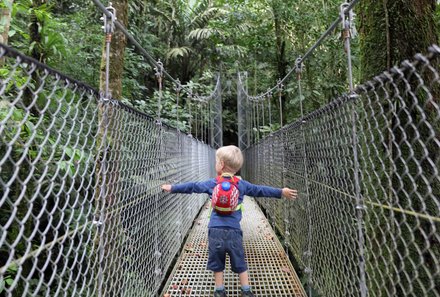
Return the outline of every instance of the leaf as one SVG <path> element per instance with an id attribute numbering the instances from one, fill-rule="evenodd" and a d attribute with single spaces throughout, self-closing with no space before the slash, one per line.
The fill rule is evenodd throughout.
<path id="1" fill-rule="evenodd" d="M 186 46 L 181 46 L 183 47 L 178 47 L 170 49 L 167 54 L 167 58 L 175 59 L 179 57 L 185 58 L 189 56 L 192 51 L 191 48 L 190 48 Z"/>
<path id="2" fill-rule="evenodd" d="M 8 268 L 8 271 L 16 272 L 18 269 L 18 265 L 16 263 L 12 263 Z"/>
<path id="3" fill-rule="evenodd" d="M 317 96 L 321 96 L 322 95 L 319 91 L 315 90 L 313 90 L 312 93 Z"/>
<path id="4" fill-rule="evenodd" d="M 10 72 L 8 69 L 2 68 L 0 70 L 0 76 L 2 77 L 6 77 Z"/>
<path id="5" fill-rule="evenodd" d="M 71 158 L 73 157 L 74 151 L 71 147 L 65 147 L 65 148 L 64 150 L 67 155 Z"/>
<path id="6" fill-rule="evenodd" d="M 191 39 L 197 40 L 198 41 L 207 39 L 211 36 L 217 33 L 217 31 L 211 28 L 198 28 L 191 31 L 188 36 Z"/>

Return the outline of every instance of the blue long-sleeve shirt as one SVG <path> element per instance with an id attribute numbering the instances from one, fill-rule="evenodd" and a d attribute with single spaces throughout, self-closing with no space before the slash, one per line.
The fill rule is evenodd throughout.
<path id="1" fill-rule="evenodd" d="M 268 187 L 270 186 L 255 185 L 244 180 L 239 180 L 237 185 L 239 192 L 239 197 L 238 204 L 242 203 L 245 195 L 256 197 L 268 197 L 281 198 L 282 194 L 282 190 L 278 188 Z M 171 190 L 172 193 L 184 193 L 188 194 L 195 193 L 205 193 L 211 196 L 214 188 L 217 184 L 216 179 L 213 178 L 202 182 L 190 182 L 172 185 Z M 240 229 L 240 222 L 242 218 L 242 211 L 240 209 L 229 215 L 219 215 L 214 210 L 211 214 L 210 221 L 207 228 L 227 228 Z"/>

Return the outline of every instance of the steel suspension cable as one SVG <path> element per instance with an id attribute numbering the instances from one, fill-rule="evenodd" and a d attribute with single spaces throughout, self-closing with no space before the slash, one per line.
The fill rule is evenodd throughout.
<path id="1" fill-rule="evenodd" d="M 321 45 L 325 38 L 329 36 L 337 27 L 342 20 L 341 14 L 339 14 L 338 17 L 328 28 L 318 39 L 307 51 L 301 58 L 301 64 L 313 53 L 315 49 Z M 265 96 L 270 92 L 274 92 L 278 88 L 278 84 L 282 84 L 286 82 L 289 77 L 297 70 L 293 66 L 292 69 L 274 86 L 264 93 L 259 94 L 254 96 L 249 95 L 247 91 L 243 89 L 244 94 L 246 97 L 250 97 L 257 100 Z M 350 2 L 345 7 L 344 14 L 349 13 L 360 0 L 354 0 Z"/>
<path id="2" fill-rule="evenodd" d="M 173 78 L 163 67 L 163 65 L 160 65 L 142 46 L 128 31 L 117 19 L 114 19 L 114 26 L 118 28 L 136 48 L 148 61 L 153 67 L 158 69 L 162 66 L 163 70 L 162 71 L 163 76 L 167 77 L 169 80 L 175 84 L 181 84 L 178 80 Z M 110 18 L 112 17 L 112 13 L 110 13 L 106 7 L 98 0 L 92 0 L 97 7 L 104 13 L 104 15 Z M 214 92 L 208 96 L 200 98 L 212 98 Z M 182 85 L 182 89 L 189 89 L 189 86 Z"/>

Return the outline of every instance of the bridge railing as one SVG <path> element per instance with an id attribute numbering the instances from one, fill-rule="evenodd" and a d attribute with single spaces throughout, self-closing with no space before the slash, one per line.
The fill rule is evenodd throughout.
<path id="1" fill-rule="evenodd" d="M 207 197 L 198 195 L 181 198 L 163 194 L 160 188 L 161 183 L 205 179 L 213 175 L 214 150 L 201 142 L 165 125 L 117 101 L 104 98 L 96 91 L 0 44 L 0 296 L 153 296 L 158 290 L 173 259 L 179 251 L 188 230 Z"/>
<path id="2" fill-rule="evenodd" d="M 411 63 L 407 61 L 358 87 L 349 95 L 343 95 L 328 105 L 271 134 L 245 151 L 244 176 L 252 182 L 298 188 L 300 198 L 295 202 L 269 199 L 259 200 L 271 220 L 284 237 L 286 245 L 303 270 L 310 292 L 314 289 L 321 296 L 440 296 L 440 177 L 439 173 L 440 153 L 440 83 L 439 68 L 440 48 L 434 45 L 427 56 L 417 55 Z"/>

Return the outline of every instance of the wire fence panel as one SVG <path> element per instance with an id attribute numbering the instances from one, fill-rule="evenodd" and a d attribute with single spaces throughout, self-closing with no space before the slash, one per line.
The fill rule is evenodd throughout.
<path id="1" fill-rule="evenodd" d="M 173 260 L 180 249 L 184 238 L 208 196 L 202 195 L 183 197 L 163 194 L 159 186 L 166 182 L 180 182 L 205 179 L 213 176 L 214 150 L 203 143 L 157 122 L 153 119 L 116 101 L 101 98 L 96 91 L 0 44 L 0 138 L 0 295 L 8 296 L 152 296 L 158 291 Z"/>
<path id="2" fill-rule="evenodd" d="M 283 172 L 283 185 L 273 184 L 277 186 L 288 186 L 299 190 L 299 201 L 289 202 L 283 209 L 278 201 L 261 199 L 261 204 L 285 238 L 290 249 L 307 276 L 307 284 L 321 296 L 440 296 L 440 177 L 439 173 L 440 153 L 440 87 L 439 64 L 440 48 L 434 45 L 427 56 L 417 55 L 412 63 L 406 62 L 358 87 L 352 95 L 344 95 L 328 105 L 270 135 L 245 151 L 247 161 L 244 170 L 244 177 L 255 183 L 270 183 L 278 179 L 274 172 Z"/>

